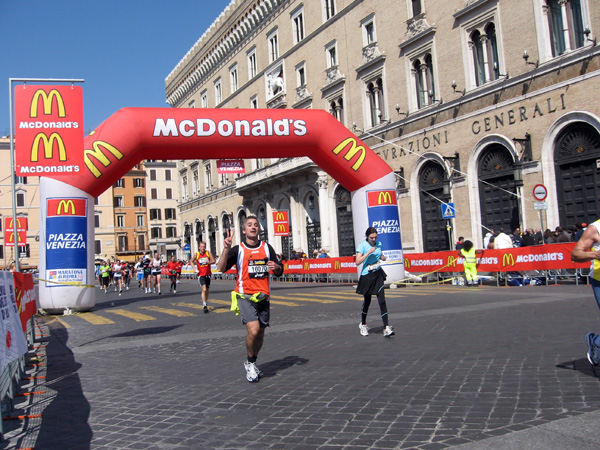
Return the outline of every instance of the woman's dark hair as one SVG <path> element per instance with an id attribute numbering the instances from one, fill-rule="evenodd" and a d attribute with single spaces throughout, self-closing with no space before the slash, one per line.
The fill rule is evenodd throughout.
<path id="1" fill-rule="evenodd" d="M 465 240 L 463 243 L 463 249 L 468 252 L 469 251 L 471 250 L 473 246 L 473 242 L 469 240 Z"/>
<path id="2" fill-rule="evenodd" d="M 369 235 L 374 233 L 377 234 L 377 229 L 373 227 L 368 227 L 365 233 L 365 237 L 368 238 Z"/>

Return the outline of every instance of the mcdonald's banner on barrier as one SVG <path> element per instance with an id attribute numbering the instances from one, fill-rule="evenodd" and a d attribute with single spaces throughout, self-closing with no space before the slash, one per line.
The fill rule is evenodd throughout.
<path id="1" fill-rule="evenodd" d="M 324 258 L 297 260 L 293 260 L 283 261 L 284 267 L 284 273 L 289 274 L 329 273 L 357 273 L 357 267 L 355 263 L 354 257 L 339 257 L 337 258 Z"/>
<path id="2" fill-rule="evenodd" d="M 290 232 L 289 225 L 289 218 L 288 211 L 273 211 L 274 236 L 289 236 Z"/>
<path id="3" fill-rule="evenodd" d="M 18 359 L 27 352 L 27 344 L 20 320 L 15 295 L 15 289 L 13 277 L 13 273 L 5 271 L 0 271 L 0 312 L 1 316 L 0 325 L 0 372 L 2 372 L 8 364 Z"/>
<path id="4" fill-rule="evenodd" d="M 46 221 L 46 287 L 55 287 L 67 283 L 85 283 L 86 279 L 87 259 L 87 198 L 47 198 Z"/>
<path id="5" fill-rule="evenodd" d="M 225 174 L 234 173 L 245 174 L 245 166 L 243 160 L 217 160 L 217 174 Z"/>
<path id="6" fill-rule="evenodd" d="M 477 254 L 477 269 L 481 272 L 501 272 L 589 268 L 591 263 L 576 263 L 572 261 L 570 255 L 575 243 L 562 243 L 498 250 L 484 250 L 482 254 Z M 460 272 L 464 270 L 463 264 L 464 258 L 458 256 L 458 251 L 444 251 L 439 252 L 404 254 L 406 270 L 411 273 L 448 272 Z"/>
<path id="7" fill-rule="evenodd" d="M 18 310 L 22 327 L 24 334 L 27 330 L 27 323 L 35 314 L 38 308 L 37 305 L 37 301 L 35 293 L 33 275 L 19 272 L 13 273 L 17 310 Z"/>
<path id="8" fill-rule="evenodd" d="M 20 85 L 15 87 L 14 97 L 15 101 L 15 129 L 16 173 L 20 176 L 47 176 L 53 178 L 62 178 L 82 171 L 84 142 L 83 123 L 83 95 L 81 86 Z"/>

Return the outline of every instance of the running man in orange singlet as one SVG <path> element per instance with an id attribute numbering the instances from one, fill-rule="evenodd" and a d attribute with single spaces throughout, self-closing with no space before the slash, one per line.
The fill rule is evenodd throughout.
<path id="1" fill-rule="evenodd" d="M 256 366 L 257 357 L 263 343 L 265 328 L 269 326 L 270 310 L 270 271 L 276 276 L 281 276 L 283 272 L 283 267 L 271 245 L 259 239 L 260 224 L 255 216 L 248 216 L 242 229 L 244 236 L 244 241 L 232 248 L 232 238 L 229 228 L 227 232 L 227 236 L 224 241 L 224 248 L 217 265 L 219 272 L 224 273 L 235 265 L 237 270 L 237 282 L 236 287 L 232 294 L 232 309 L 238 309 L 247 330 L 246 344 L 247 352 L 247 363 L 245 361 L 246 377 L 249 382 L 259 382 L 260 372 Z"/>
<path id="2" fill-rule="evenodd" d="M 198 269 L 198 280 L 201 287 L 201 292 L 204 314 L 209 312 L 207 305 L 212 272 L 210 266 L 216 262 L 213 256 L 206 248 L 206 243 L 203 241 L 199 243 L 199 250 L 196 254 L 194 261 Z"/>

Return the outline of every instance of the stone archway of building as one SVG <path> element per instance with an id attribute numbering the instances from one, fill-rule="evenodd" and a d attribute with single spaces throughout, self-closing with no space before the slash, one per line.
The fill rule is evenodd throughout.
<path id="1" fill-rule="evenodd" d="M 578 222 L 592 222 L 600 217 L 600 133 L 592 126 L 584 122 L 572 123 L 565 128 L 557 138 L 554 155 L 556 181 L 558 201 L 559 225 L 570 226 Z"/>
<path id="2" fill-rule="evenodd" d="M 447 173 L 445 169 L 439 162 L 432 160 L 428 160 L 421 168 L 419 175 L 419 192 L 423 242 L 423 251 L 427 252 L 451 250 L 451 241 L 448 233 L 446 220 L 443 219 L 441 213 L 441 204 L 449 201 L 449 183 Z"/>
<path id="3" fill-rule="evenodd" d="M 508 234 L 512 233 L 516 228 L 521 226 L 521 216 L 517 193 L 517 185 L 515 181 L 514 168 L 515 161 L 509 149 L 500 144 L 496 143 L 484 148 L 479 157 L 477 171 L 478 175 L 481 223 L 487 227 L 497 232 L 501 229 Z"/>
<path id="4" fill-rule="evenodd" d="M 93 253 L 83 249 L 94 248 L 93 200 L 142 160 L 167 158 L 178 160 L 215 158 L 231 159 L 308 157 L 350 192 L 354 231 L 360 235 L 371 223 L 400 223 L 396 197 L 394 172 L 388 164 L 325 110 L 284 109 L 123 108 L 109 118 L 85 138 L 83 151 L 69 151 L 63 166 L 38 164 L 37 157 L 31 163 L 41 170 L 40 193 L 41 236 L 40 269 L 47 278 L 46 271 L 60 263 L 60 269 L 65 277 L 76 274 L 80 284 L 56 286 L 47 281 L 40 288 L 40 307 L 49 312 L 62 312 L 65 307 L 78 311 L 90 310 L 95 304 L 95 291 L 88 286 L 94 283 Z M 52 220 L 86 232 L 80 234 L 85 245 L 61 255 L 53 250 L 45 252 L 45 240 L 55 236 L 46 226 L 48 215 L 57 216 L 61 214 L 56 204 L 71 205 L 73 219 Z M 399 227 L 384 227 L 380 233 L 387 258 L 384 265 L 390 282 L 402 279 L 404 275 L 404 261 Z M 213 218 L 213 229 L 209 231 L 210 251 L 216 254 L 217 218 Z"/>
<path id="5" fill-rule="evenodd" d="M 354 235 L 351 206 L 351 193 L 341 186 L 338 186 L 335 192 L 335 203 L 337 228 L 338 248 L 339 256 L 350 256 L 354 254 L 356 249 L 355 243 L 355 239 L 350 239 L 349 237 Z"/>

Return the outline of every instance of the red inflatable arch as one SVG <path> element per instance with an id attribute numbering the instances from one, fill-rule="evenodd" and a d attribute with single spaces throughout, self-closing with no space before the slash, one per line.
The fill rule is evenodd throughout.
<path id="1" fill-rule="evenodd" d="M 390 166 L 331 115 L 322 110 L 266 109 L 123 108 L 110 117 L 85 139 L 84 150 L 76 166 L 79 170 L 69 173 L 49 173 L 43 175 L 75 188 L 75 194 L 58 183 L 47 189 L 46 198 L 58 193 L 73 197 L 80 190 L 96 198 L 143 159 L 238 159 L 255 158 L 308 157 L 352 193 L 352 203 L 356 243 L 363 239 L 367 226 L 376 226 L 380 231 L 380 236 L 392 237 L 386 267 L 389 282 L 404 277 L 403 255 L 401 249 L 399 222 L 395 191 L 395 176 Z M 56 310 L 62 308 L 85 310 L 94 306 L 93 291 L 91 300 L 72 287 L 56 297 L 62 289 L 40 289 L 40 300 L 42 309 Z M 93 248 L 93 225 L 88 227 L 88 248 Z M 89 273 L 94 269 L 88 265 L 88 280 L 93 280 Z M 93 219 L 93 201 L 88 213 Z M 42 211 L 42 222 L 45 218 L 46 211 Z M 45 296 L 54 297 L 46 302 Z"/>

